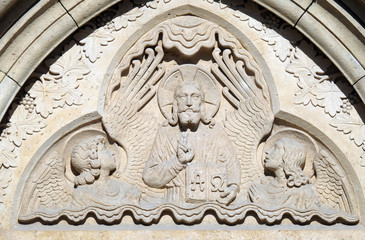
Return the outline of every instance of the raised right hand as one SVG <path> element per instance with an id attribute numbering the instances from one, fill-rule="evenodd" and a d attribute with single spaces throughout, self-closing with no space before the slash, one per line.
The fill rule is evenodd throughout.
<path id="1" fill-rule="evenodd" d="M 181 136 L 180 140 L 178 144 L 177 155 L 178 159 L 181 164 L 185 164 L 192 161 L 194 157 L 194 152 L 191 146 L 188 142 L 187 137 L 187 133 L 185 132 L 183 132 Z"/>

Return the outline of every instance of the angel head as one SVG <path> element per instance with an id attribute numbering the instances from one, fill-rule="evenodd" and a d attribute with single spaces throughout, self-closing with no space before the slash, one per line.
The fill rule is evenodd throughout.
<path id="1" fill-rule="evenodd" d="M 84 140 L 73 149 L 71 156 L 71 164 L 74 169 L 79 175 L 76 177 L 74 182 L 76 186 L 80 185 L 91 184 L 97 179 L 104 176 L 109 176 L 116 168 L 116 162 L 115 158 L 114 153 L 105 147 L 105 143 L 106 141 L 104 137 L 100 135 L 90 138 Z"/>
<path id="2" fill-rule="evenodd" d="M 171 125 L 175 125 L 178 123 L 184 128 L 196 128 L 200 122 L 200 121 L 206 124 L 212 123 L 212 119 L 207 117 L 206 116 L 204 101 L 205 100 L 204 91 L 201 85 L 196 81 L 180 81 L 175 90 L 173 103 L 172 104 L 172 116 L 169 122 Z"/>
<path id="3" fill-rule="evenodd" d="M 287 181 L 287 185 L 290 187 L 299 187 L 307 184 L 310 182 L 309 177 L 304 174 L 303 169 L 305 164 L 306 158 L 306 149 L 302 144 L 295 140 L 288 138 L 281 138 L 275 142 L 274 146 L 270 149 L 265 152 L 264 167 L 268 170 L 274 173 L 276 177 L 284 176 Z"/>

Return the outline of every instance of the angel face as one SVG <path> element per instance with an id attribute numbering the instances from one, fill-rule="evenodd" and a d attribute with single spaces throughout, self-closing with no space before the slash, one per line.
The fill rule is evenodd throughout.
<path id="1" fill-rule="evenodd" d="M 175 97 L 177 102 L 177 106 L 178 114 L 179 121 L 182 126 L 189 126 L 191 125 L 196 126 L 200 122 L 201 116 L 201 108 L 203 97 L 201 91 L 195 86 L 191 84 L 186 84 L 177 90 Z"/>
<path id="2" fill-rule="evenodd" d="M 266 151 L 265 153 L 266 153 L 264 161 L 264 167 L 269 170 L 274 171 L 278 169 L 283 166 L 283 162 L 284 148 L 283 142 L 279 141 L 277 141 L 272 148 Z"/>
<path id="3" fill-rule="evenodd" d="M 105 170 L 110 172 L 115 170 L 117 166 L 114 152 L 113 152 L 105 147 L 105 145 L 103 142 L 99 142 L 98 147 L 98 157 L 101 163 L 101 169 Z"/>

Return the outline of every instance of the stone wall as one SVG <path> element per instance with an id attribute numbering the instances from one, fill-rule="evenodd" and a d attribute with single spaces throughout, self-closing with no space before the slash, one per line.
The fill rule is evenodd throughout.
<path id="1" fill-rule="evenodd" d="M 88 236 L 106 238 L 212 238 L 265 238 L 269 232 L 276 238 L 333 238 L 360 237 L 364 230 L 365 132 L 364 117 L 364 29 L 345 9 L 331 1 L 243 1 L 226 1 L 157 0 L 153 1 L 54 1 L 34 3 L 2 36 L 0 46 L 0 112 L 3 117 L 0 142 L 0 210 L 2 237 L 10 239 L 20 236 L 25 238 L 74 237 Z M 12 10 L 18 2 L 6 2 L 1 12 L 13 17 L 18 14 Z"/>

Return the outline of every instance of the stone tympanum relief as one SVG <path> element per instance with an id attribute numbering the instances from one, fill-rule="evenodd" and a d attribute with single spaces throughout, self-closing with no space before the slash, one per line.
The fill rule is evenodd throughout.
<path id="1" fill-rule="evenodd" d="M 251 185 L 249 189 L 249 197 L 250 201 L 266 208 L 277 208 L 277 206 L 313 211 L 334 212 L 336 208 L 345 211 L 350 211 L 354 207 L 348 197 L 351 193 L 346 188 L 346 178 L 343 178 L 344 172 L 338 166 L 335 161 L 334 157 L 325 150 L 320 148 L 313 139 L 306 134 L 300 131 L 291 129 L 283 129 L 276 132 L 266 141 L 265 148 L 262 159 L 264 170 L 266 175 Z"/>
<path id="2" fill-rule="evenodd" d="M 112 150 L 106 148 L 105 144 L 106 138 L 99 135 L 95 137 L 86 139 L 74 148 L 71 155 L 71 165 L 78 175 L 74 179 L 75 190 L 72 205 L 79 206 L 87 206 L 95 204 L 105 206 L 114 206 L 124 202 L 138 202 L 140 195 L 138 188 L 122 182 L 123 181 L 114 180 L 110 177 L 113 171 L 115 171 L 117 166 L 115 156 Z"/>
<path id="3" fill-rule="evenodd" d="M 121 220 L 125 213 L 131 214 L 136 221 L 151 223 L 158 221 L 165 212 L 171 213 L 175 221 L 189 224 L 201 221 L 207 212 L 214 212 L 218 221 L 235 224 L 243 221 L 248 214 L 254 214 L 258 220 L 267 223 L 279 222 L 287 215 L 296 223 L 309 223 L 313 218 L 328 224 L 340 222 L 354 224 L 359 221 L 353 188 L 347 175 L 336 157 L 321 143 L 308 134 L 294 128 L 274 128 L 272 101 L 263 71 L 249 51 L 234 37 L 224 29 L 216 24 L 195 16 L 181 16 L 162 22 L 139 39 L 121 59 L 112 76 L 105 97 L 105 103 L 101 121 L 68 133 L 47 150 L 37 163 L 25 185 L 19 216 L 19 223 L 31 223 L 38 221 L 57 224 L 62 218 L 74 223 L 81 223 L 90 215 L 106 223 L 115 223 Z"/>
<path id="4" fill-rule="evenodd" d="M 355 109 L 356 107 L 363 108 L 361 101 L 355 90 L 344 80 L 343 76 L 339 71 L 332 68 L 330 60 L 325 57 L 297 31 L 287 23 L 283 22 L 265 9 L 250 1 L 246 1 L 233 15 L 241 21 L 246 23 L 250 28 L 258 32 L 261 39 L 269 45 L 277 58 L 281 61 L 286 70 L 297 82 L 298 90 L 293 94 L 295 95 L 293 103 L 323 108 L 325 113 L 331 117 L 329 125 L 346 134 L 353 143 L 358 147 L 363 149 L 360 161 L 360 166 L 365 166 L 365 125 L 362 118 L 358 116 Z"/>
<path id="5" fill-rule="evenodd" d="M 159 102 L 162 109 L 168 106 L 172 107 L 171 111 L 165 111 L 168 118 L 168 123 L 162 124 L 157 132 L 151 152 L 142 175 L 143 181 L 149 186 L 155 188 L 165 188 L 167 201 L 181 204 L 188 203 L 214 201 L 230 204 L 236 197 L 240 183 L 240 164 L 237 159 L 234 147 L 223 130 L 214 120 L 211 116 L 218 110 L 219 98 L 213 98 L 219 94 L 212 77 L 202 70 L 193 65 L 184 65 L 173 70 L 167 80 L 161 83 L 161 94 L 159 94 Z M 170 92 L 173 93 L 173 99 L 165 99 L 171 96 Z M 206 91 L 201 87 L 205 86 Z"/>

